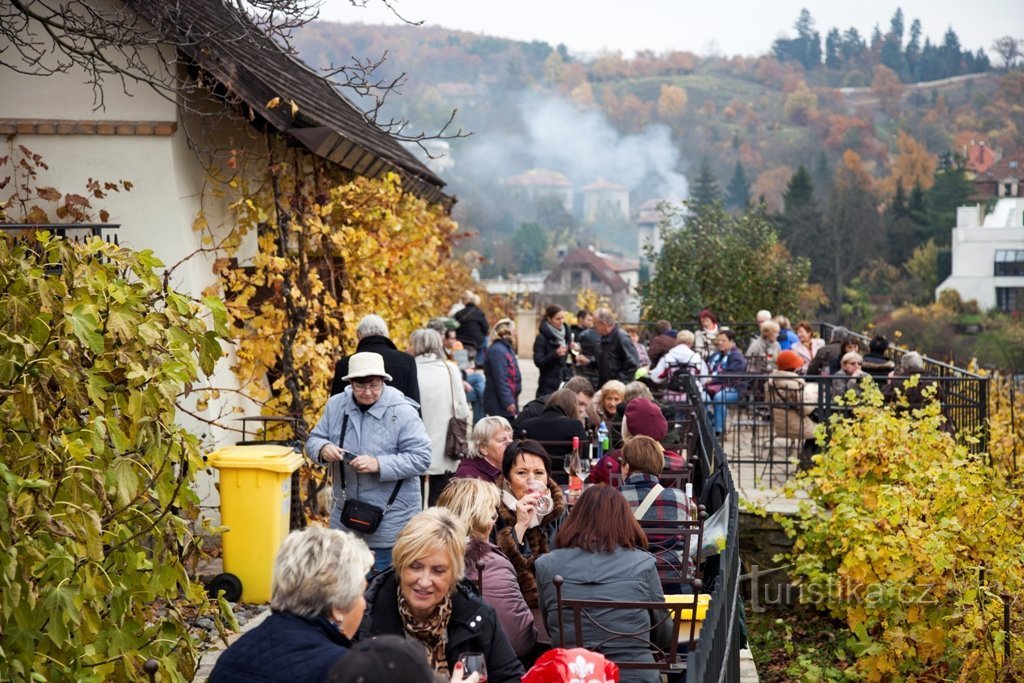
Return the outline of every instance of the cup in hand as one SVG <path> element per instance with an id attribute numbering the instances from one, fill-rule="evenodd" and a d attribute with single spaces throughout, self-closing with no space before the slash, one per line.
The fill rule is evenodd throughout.
<path id="1" fill-rule="evenodd" d="M 466 652 L 461 654 L 459 660 L 463 666 L 465 675 L 470 675 L 474 673 L 479 674 L 479 679 L 480 683 L 485 683 L 487 680 L 487 670 L 485 657 L 482 653 L 474 652 Z"/>
<path id="2" fill-rule="evenodd" d="M 535 509 L 539 517 L 543 517 L 550 513 L 553 509 L 553 500 L 549 492 L 545 483 L 539 480 L 530 480 L 527 485 L 528 491 L 542 494 L 535 500 Z"/>

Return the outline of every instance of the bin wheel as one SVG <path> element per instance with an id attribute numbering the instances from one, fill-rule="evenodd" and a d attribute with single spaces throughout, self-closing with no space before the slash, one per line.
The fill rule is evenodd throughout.
<path id="1" fill-rule="evenodd" d="M 242 582 L 236 575 L 229 573 L 222 573 L 217 575 L 206 584 L 207 594 L 215 599 L 220 591 L 224 591 L 224 599 L 230 602 L 237 602 L 241 599 L 242 593 Z"/>

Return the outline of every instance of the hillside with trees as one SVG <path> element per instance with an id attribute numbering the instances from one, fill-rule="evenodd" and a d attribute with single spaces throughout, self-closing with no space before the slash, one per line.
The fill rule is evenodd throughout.
<path id="1" fill-rule="evenodd" d="M 304 60 L 315 65 L 341 64 L 353 58 L 380 60 L 379 79 L 405 78 L 400 101 L 382 104 L 382 112 L 423 129 L 457 109 L 457 123 L 473 135 L 449 141 L 440 167 L 459 201 L 454 216 L 471 235 L 463 247 L 479 257 L 482 276 L 505 275 L 554 264 L 559 246 L 591 243 L 637 256 L 636 237 L 624 238 L 622 222 L 588 223 L 562 205 L 510 196 L 504 180 L 538 166 L 563 173 L 578 187 L 602 178 L 628 186 L 633 209 L 648 200 L 713 202 L 717 198 L 734 214 L 760 202 L 789 252 L 810 262 L 810 278 L 827 294 L 827 312 L 860 322 L 880 308 L 930 301 L 948 263 L 948 245 L 957 207 L 973 197 L 971 165 L 964 155 L 982 143 L 998 155 L 1024 145 L 1024 74 L 1018 69 L 1021 41 L 1011 36 L 993 36 L 991 45 L 963 46 L 953 26 L 937 34 L 900 10 L 864 37 L 853 27 L 818 27 L 806 9 L 796 18 L 791 35 L 776 41 L 770 54 L 753 57 L 641 52 L 630 58 L 614 52 L 580 59 L 561 45 L 518 42 L 439 28 L 363 26 L 317 22 L 305 27 L 295 42 Z M 685 175 L 686 196 L 672 196 L 681 186 Z"/>

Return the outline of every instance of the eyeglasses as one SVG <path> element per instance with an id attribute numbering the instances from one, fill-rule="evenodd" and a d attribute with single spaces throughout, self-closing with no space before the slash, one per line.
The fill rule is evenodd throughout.
<path id="1" fill-rule="evenodd" d="M 353 380 L 351 383 L 354 391 L 366 392 L 369 391 L 377 391 L 381 390 L 384 384 L 383 380 L 379 379 L 367 380 L 369 381 Z"/>

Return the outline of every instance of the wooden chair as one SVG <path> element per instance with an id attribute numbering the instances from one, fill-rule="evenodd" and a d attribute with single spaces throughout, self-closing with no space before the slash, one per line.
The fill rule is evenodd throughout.
<path id="1" fill-rule="evenodd" d="M 685 672 L 687 653 L 695 648 L 696 619 L 695 618 L 697 599 L 695 594 L 693 607 L 665 602 L 571 599 L 563 596 L 563 578 L 557 574 L 553 579 L 557 602 L 559 647 L 583 647 L 591 651 L 602 652 L 610 647 L 643 645 L 651 649 L 653 661 L 613 659 L 621 670 L 654 670 L 674 677 Z M 616 610 L 648 610 L 652 616 L 650 625 L 635 631 L 617 631 L 602 625 L 601 616 Z M 660 647 L 652 642 L 652 634 L 664 626 L 671 628 L 666 648 Z M 565 614 L 567 610 L 571 615 L 572 633 L 567 637 Z"/>

